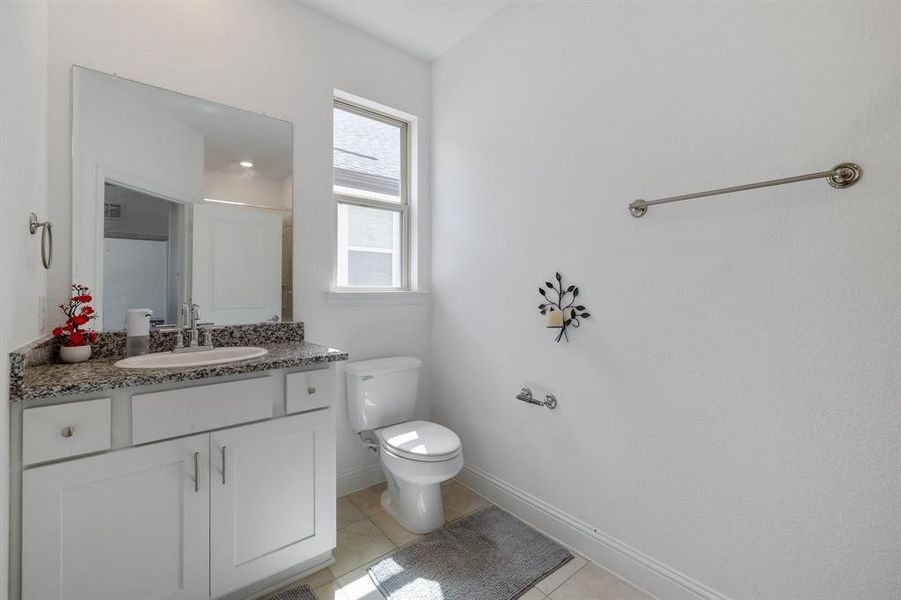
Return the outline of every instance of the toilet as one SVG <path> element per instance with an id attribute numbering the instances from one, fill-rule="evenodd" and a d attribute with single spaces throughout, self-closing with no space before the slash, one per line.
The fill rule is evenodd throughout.
<path id="1" fill-rule="evenodd" d="M 460 438 L 451 430 L 439 424 L 421 420 L 413 420 L 416 405 L 419 374 L 421 360 L 413 357 L 391 357 L 350 363 L 345 366 L 349 420 L 353 429 L 378 452 L 388 486 L 381 496 L 381 506 L 406 529 L 416 533 L 426 533 L 441 527 L 444 522 L 441 483 L 457 475 L 464 464 Z"/>

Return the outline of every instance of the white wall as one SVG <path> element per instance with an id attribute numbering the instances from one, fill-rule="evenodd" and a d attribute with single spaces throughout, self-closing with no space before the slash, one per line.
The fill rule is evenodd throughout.
<path id="1" fill-rule="evenodd" d="M 434 75 L 433 347 L 435 416 L 461 434 L 467 462 L 547 503 L 730 598 L 882 599 L 901 597 L 901 468 L 899 385 L 901 381 L 901 250 L 899 246 L 901 114 L 901 5 L 893 3 L 557 3 L 511 5 L 437 63 Z M 628 202 L 826 169 L 841 161 L 858 161 L 866 172 L 857 187 L 838 191 L 819 181 L 653 208 L 639 221 L 626 212 Z M 558 270 L 580 289 L 592 316 L 572 336 L 572 343 L 556 345 L 538 313 L 537 286 Z M 556 392 L 561 406 L 554 412 L 513 400 L 522 385 Z"/>
<path id="2" fill-rule="evenodd" d="M 6 357 L 7 352 L 43 334 L 41 299 L 45 297 L 47 277 L 41 264 L 39 238 L 28 233 L 28 212 L 35 212 L 42 219 L 47 219 L 47 3 L 39 0 L 31 2 L 0 2 L 0 207 L 3 215 L 0 219 L 0 355 Z M 7 598 L 8 563 L 9 441 L 9 410 L 0 410 L 0 599 Z M 8 367 L 5 358 L 0 372 L 0 404 L 5 407 L 8 400 Z"/>
<path id="3" fill-rule="evenodd" d="M 58 224 L 58 266 L 51 276 L 51 296 L 64 297 L 68 285 L 71 237 L 65 225 L 71 222 L 69 147 L 70 126 L 69 107 L 72 63 L 181 92 L 294 122 L 294 246 L 295 318 L 307 322 L 308 338 L 349 351 L 354 359 L 394 354 L 411 354 L 428 359 L 428 305 L 357 307 L 331 307 L 324 296 L 331 282 L 333 256 L 334 206 L 331 191 L 332 132 L 332 99 L 335 88 L 420 116 L 418 227 L 425 237 L 419 263 L 419 281 L 429 282 L 429 221 L 430 73 L 428 64 L 293 2 L 99 2 L 50 4 L 50 211 Z M 339 406 L 339 475 L 375 465 L 374 458 L 353 435 Z M 342 403 L 344 390 L 341 376 L 337 393 Z M 365 472 L 378 476 L 378 469 Z"/>

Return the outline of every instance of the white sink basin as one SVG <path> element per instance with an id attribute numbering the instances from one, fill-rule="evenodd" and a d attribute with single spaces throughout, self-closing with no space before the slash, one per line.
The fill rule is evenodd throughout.
<path id="1" fill-rule="evenodd" d="M 211 350 L 179 353 L 171 352 L 160 352 L 126 358 L 116 362 L 115 366 L 120 368 L 141 369 L 159 369 L 204 366 L 240 361 L 262 356 L 268 353 L 268 349 L 256 347 L 219 347 Z"/>

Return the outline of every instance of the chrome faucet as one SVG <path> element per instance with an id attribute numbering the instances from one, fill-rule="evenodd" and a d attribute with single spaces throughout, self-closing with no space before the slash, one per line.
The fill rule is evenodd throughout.
<path id="1" fill-rule="evenodd" d="M 185 328 L 189 330 L 189 348 L 195 348 L 198 346 L 197 323 L 200 317 L 199 312 L 199 305 L 193 303 L 189 306 L 186 302 L 182 307 L 183 312 L 185 315 Z"/>
<path id="2" fill-rule="evenodd" d="M 212 330 L 218 329 L 222 326 L 216 326 L 211 322 L 200 322 L 200 305 L 184 303 L 181 309 L 184 324 L 175 326 L 159 327 L 157 331 L 165 333 L 173 332 L 177 334 L 176 343 L 173 352 L 178 353 L 213 350 Z M 187 346 L 185 342 L 185 333 L 187 333 Z"/>

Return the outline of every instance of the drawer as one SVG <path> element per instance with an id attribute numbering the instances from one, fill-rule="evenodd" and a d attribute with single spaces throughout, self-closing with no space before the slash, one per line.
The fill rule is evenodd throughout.
<path id="1" fill-rule="evenodd" d="M 134 395 L 132 399 L 132 444 L 138 444 L 185 435 L 252 421 L 271 418 L 273 414 L 273 398 L 272 379 L 266 377 Z"/>
<path id="2" fill-rule="evenodd" d="M 325 407 L 332 405 L 334 392 L 334 381 L 335 373 L 332 368 L 307 371 L 286 374 L 286 410 L 288 414 Z"/>
<path id="3" fill-rule="evenodd" d="M 25 409 L 23 413 L 23 464 L 35 463 L 84 454 L 109 449 L 111 445 L 111 398 L 95 399 L 58 405 Z"/>

